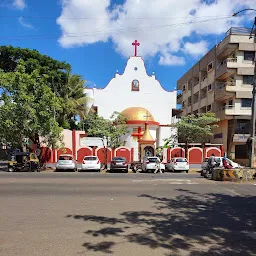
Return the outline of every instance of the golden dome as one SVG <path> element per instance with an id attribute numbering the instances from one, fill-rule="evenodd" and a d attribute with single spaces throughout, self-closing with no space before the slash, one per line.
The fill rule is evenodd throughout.
<path id="1" fill-rule="evenodd" d="M 121 112 L 122 115 L 126 117 L 129 121 L 146 121 L 155 122 L 155 121 L 151 113 L 146 109 L 142 107 L 130 107 Z"/>

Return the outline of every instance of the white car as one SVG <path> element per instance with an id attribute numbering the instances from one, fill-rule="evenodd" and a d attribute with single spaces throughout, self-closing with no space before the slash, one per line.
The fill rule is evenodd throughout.
<path id="1" fill-rule="evenodd" d="M 240 168 L 244 166 L 239 165 L 241 164 L 236 163 L 231 160 L 227 158 L 226 158 L 228 165 L 229 163 L 232 167 L 233 168 Z M 220 164 L 219 165 L 218 167 L 222 168 L 223 166 L 223 157 L 215 157 L 216 162 Z M 205 169 L 207 166 L 208 162 L 208 158 L 205 158 L 201 166 L 201 169 Z"/>
<path id="2" fill-rule="evenodd" d="M 176 157 L 178 158 L 173 158 L 169 161 L 168 162 L 166 165 L 166 169 L 172 171 L 172 172 L 179 171 L 186 171 L 188 174 L 189 168 L 189 164 L 186 158 L 180 157 Z"/>
<path id="3" fill-rule="evenodd" d="M 145 157 L 143 160 L 142 167 L 142 171 L 145 172 L 154 172 L 156 169 L 156 164 L 157 160 L 160 162 L 161 162 L 159 158 L 157 157 Z M 163 173 L 165 169 L 165 165 L 162 163 L 160 163 L 160 169 L 161 167 L 161 169 Z"/>
<path id="4" fill-rule="evenodd" d="M 63 170 L 70 170 L 75 171 L 77 170 L 76 161 L 74 160 L 72 155 L 66 154 L 62 154 L 64 155 L 60 155 L 58 160 L 56 164 L 56 171 Z"/>
<path id="5" fill-rule="evenodd" d="M 101 164 L 97 156 L 85 156 L 82 163 L 82 170 L 85 171 L 91 170 L 95 170 L 99 172 L 100 172 L 101 168 Z"/>

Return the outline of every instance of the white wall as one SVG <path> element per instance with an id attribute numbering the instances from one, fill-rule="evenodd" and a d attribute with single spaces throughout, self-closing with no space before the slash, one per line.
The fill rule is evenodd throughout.
<path id="1" fill-rule="evenodd" d="M 157 146 L 164 146 L 164 139 L 168 138 L 172 136 L 177 133 L 177 129 L 172 127 L 160 127 L 160 131 L 159 135 L 160 133 L 159 140 L 159 145 Z"/>
<path id="2" fill-rule="evenodd" d="M 176 91 L 170 92 L 164 90 L 156 79 L 154 75 L 148 76 L 145 69 L 144 62 L 141 57 L 130 57 L 128 61 L 123 75 L 116 74 L 116 77 L 112 79 L 104 89 L 94 89 L 94 106 L 98 106 L 98 114 L 108 119 L 114 111 L 122 112 L 125 109 L 129 107 L 143 107 L 147 109 L 160 124 L 170 124 L 172 109 L 176 107 Z M 140 80 L 140 91 L 131 91 L 131 86 L 134 79 Z M 137 66 L 137 71 L 133 70 Z M 91 92 L 90 93 L 91 98 L 93 93 Z M 86 92 L 92 91 L 87 89 Z"/>

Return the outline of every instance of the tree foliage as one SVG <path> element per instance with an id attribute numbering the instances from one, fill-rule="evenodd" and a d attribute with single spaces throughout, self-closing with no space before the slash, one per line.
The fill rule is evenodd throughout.
<path id="1" fill-rule="evenodd" d="M 25 72 L 31 74 L 36 68 L 40 75 L 48 74 L 47 78 L 49 82 L 59 83 L 63 83 L 66 78 L 66 71 L 71 68 L 70 64 L 53 59 L 47 55 L 43 55 L 36 50 L 24 49 L 17 47 L 17 48 L 10 46 L 0 46 L 0 69 L 4 72 L 14 72 L 20 60 L 24 60 Z"/>
<path id="2" fill-rule="evenodd" d="M 213 129 L 218 127 L 218 125 L 216 124 L 219 120 L 216 118 L 214 113 L 208 112 L 204 113 L 195 115 L 189 115 L 182 117 L 181 117 L 180 121 L 176 124 L 178 140 L 179 142 L 192 143 L 203 143 L 208 142 L 208 141 L 213 134 Z M 176 138 L 172 136 L 166 140 L 166 144 L 171 145 Z"/>
<path id="3" fill-rule="evenodd" d="M 85 130 L 89 137 L 99 137 L 103 138 L 106 137 L 108 141 L 108 146 L 113 147 L 111 148 L 116 148 L 124 145 L 125 142 L 122 140 L 122 136 L 126 134 L 128 132 L 126 123 L 127 119 L 119 113 L 115 112 L 111 115 L 110 119 L 104 119 L 103 117 L 96 115 L 98 114 L 90 113 L 86 118 L 84 124 Z"/>
<path id="4" fill-rule="evenodd" d="M 76 129 L 76 117 L 79 116 L 83 119 L 85 118 L 86 108 L 86 98 L 84 94 L 84 87 L 85 81 L 78 75 L 71 74 L 71 68 L 70 64 L 53 59 L 46 55 L 41 54 L 35 50 L 17 48 L 10 46 L 0 46 L 0 70 L 5 73 L 10 74 L 16 71 L 19 63 L 22 61 L 23 68 L 23 72 L 31 76 L 36 70 L 38 76 L 44 77 L 44 82 L 51 90 L 54 94 L 54 98 L 59 102 L 59 108 L 55 112 L 56 119 L 61 127 L 68 129 Z"/>
<path id="5" fill-rule="evenodd" d="M 86 104 L 88 100 L 84 93 L 84 88 L 85 80 L 82 79 L 81 76 L 74 74 L 73 76 L 68 70 L 66 82 L 63 85 L 59 90 L 57 94 L 61 103 L 62 108 L 58 115 L 58 121 L 60 125 L 64 128 L 70 129 L 77 129 L 75 122 L 78 115 L 82 121 L 84 120 L 86 115 L 88 111 L 86 107 Z"/>
<path id="6" fill-rule="evenodd" d="M 0 72 L 0 89 L 2 93 L 0 97 L 0 141 L 10 144 L 14 147 L 21 147 L 24 143 L 24 139 L 28 139 L 37 144 L 40 136 L 44 137 L 45 141 L 43 141 L 49 145 L 54 146 L 60 141 L 62 128 L 58 124 L 54 117 L 54 110 L 60 110 L 61 108 L 60 101 L 54 97 L 54 94 L 47 84 L 48 75 L 40 75 L 40 72 L 36 68 L 31 74 L 25 73 L 26 66 L 24 61 L 20 60 L 15 70 L 11 72 Z"/>

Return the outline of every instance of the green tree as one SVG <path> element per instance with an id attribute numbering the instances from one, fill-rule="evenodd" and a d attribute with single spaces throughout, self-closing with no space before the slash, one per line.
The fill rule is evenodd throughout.
<path id="1" fill-rule="evenodd" d="M 87 116 L 84 122 L 84 127 L 87 134 L 91 137 L 100 137 L 102 138 L 106 137 L 108 141 L 108 146 L 113 147 L 111 148 L 116 148 L 124 145 L 126 143 L 122 140 L 122 136 L 126 134 L 128 132 L 126 123 L 127 119 L 124 116 L 117 112 L 115 112 L 111 115 L 110 119 L 104 119 L 103 117 L 96 115 L 98 114 L 91 113 Z"/>
<path id="2" fill-rule="evenodd" d="M 34 143 L 39 144 L 39 138 L 44 138 L 44 143 L 51 146 L 56 146 L 61 139 L 61 133 L 62 129 L 58 124 L 54 117 L 54 111 L 61 108 L 59 100 L 54 97 L 54 94 L 47 84 L 48 79 L 47 75 L 40 75 L 38 70 L 34 70 L 31 74 L 25 73 L 25 63 L 21 59 L 14 72 L 0 72 L 0 91 L 2 91 L 0 98 L 0 140 L 13 146 L 14 147 L 18 147 L 24 150 L 24 145 L 25 139 L 29 139 Z"/>
<path id="3" fill-rule="evenodd" d="M 167 139 L 166 140 L 166 145 L 170 146 L 173 145 L 174 141 L 178 139 L 179 142 L 182 142 L 186 144 L 186 152 L 188 143 L 203 143 L 203 144 L 209 141 L 209 140 L 213 134 L 213 129 L 219 127 L 216 123 L 220 120 L 214 116 L 216 114 L 209 112 L 206 113 L 204 113 L 196 115 L 188 115 L 183 117 L 182 116 L 180 120 L 176 125 L 177 131 L 177 135 L 175 135 Z"/>
<path id="4" fill-rule="evenodd" d="M 14 72 L 20 60 L 24 60 L 25 72 L 31 74 L 36 68 L 40 75 L 46 74 L 48 75 L 47 79 L 51 84 L 52 82 L 61 84 L 65 81 L 66 77 L 66 72 L 71 68 L 70 64 L 53 59 L 47 55 L 43 55 L 36 50 L 33 50 L 25 48 L 25 49 L 17 47 L 7 46 L 0 46 L 0 69 L 4 72 Z"/>
<path id="5" fill-rule="evenodd" d="M 86 115 L 88 111 L 86 105 L 88 99 L 84 93 L 84 88 L 85 80 L 82 79 L 80 75 L 72 74 L 68 70 L 66 81 L 59 90 L 57 95 L 61 101 L 62 109 L 58 114 L 58 121 L 60 125 L 64 128 L 70 129 L 76 129 L 75 121 L 79 115 L 80 120 L 84 120 Z"/>
<path id="6" fill-rule="evenodd" d="M 39 76 L 43 76 L 47 84 L 54 94 L 54 99 L 58 98 L 61 107 L 55 111 L 55 117 L 61 127 L 69 129 L 76 129 L 76 117 L 80 115 L 80 119 L 84 119 L 86 112 L 86 98 L 84 94 L 84 85 L 85 81 L 78 75 L 71 74 L 71 68 L 70 64 L 53 59 L 46 55 L 43 55 L 35 50 L 17 48 L 10 46 L 0 46 L 0 70 L 5 73 L 15 72 L 18 64 L 22 59 L 25 73 L 31 75 L 36 69 Z"/>

